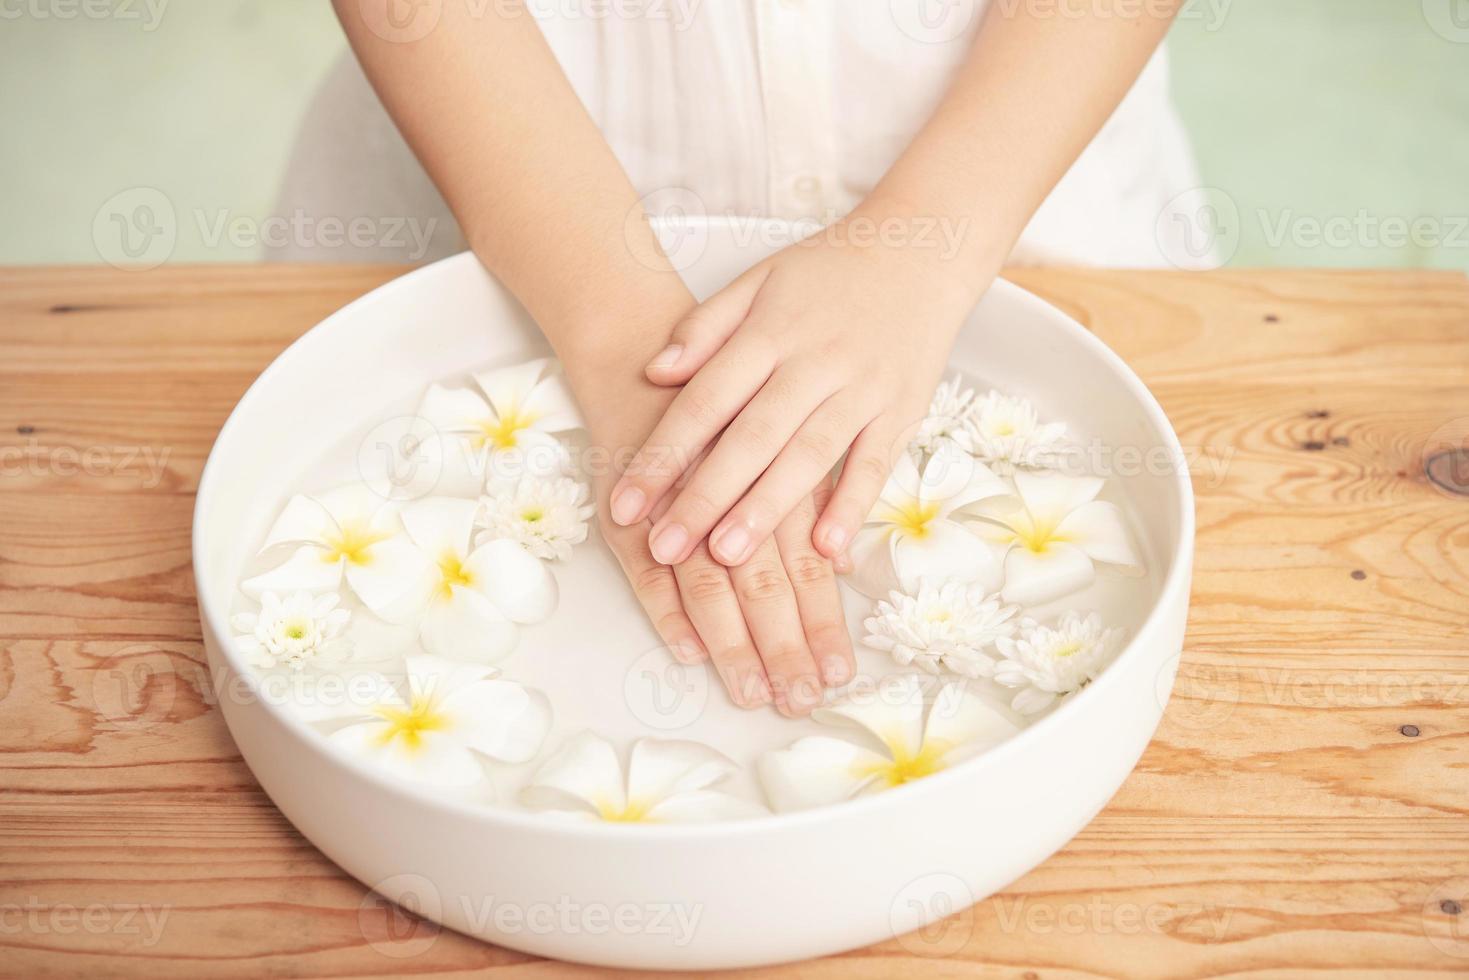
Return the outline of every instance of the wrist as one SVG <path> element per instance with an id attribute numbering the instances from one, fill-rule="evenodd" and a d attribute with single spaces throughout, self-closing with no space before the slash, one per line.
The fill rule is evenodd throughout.
<path id="1" fill-rule="evenodd" d="M 967 210 L 939 207 L 918 198 L 879 187 L 845 219 L 856 229 L 877 229 L 880 251 L 917 277 L 941 299 L 948 299 L 967 310 L 977 303 L 997 275 L 1014 242 L 1007 223 L 981 209 Z"/>

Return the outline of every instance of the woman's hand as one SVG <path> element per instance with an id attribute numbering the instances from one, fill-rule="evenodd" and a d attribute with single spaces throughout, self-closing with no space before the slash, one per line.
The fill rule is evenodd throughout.
<path id="1" fill-rule="evenodd" d="M 620 526 L 636 526 L 654 518 L 648 547 L 656 561 L 675 565 L 706 548 L 719 563 L 738 568 L 758 553 L 769 536 L 851 448 L 838 485 L 815 528 L 814 544 L 828 559 L 842 555 L 878 495 L 909 429 L 922 420 L 958 329 L 993 273 L 960 275 L 935 248 L 909 245 L 856 245 L 840 223 L 758 265 L 690 313 L 676 327 L 669 347 L 647 364 L 647 377 L 662 385 L 685 385 L 613 490 L 611 514 Z"/>
<path id="2" fill-rule="evenodd" d="M 808 495 L 741 569 L 725 569 L 700 546 L 673 567 L 654 561 L 648 547 L 648 523 L 624 527 L 609 520 L 607 504 L 615 473 L 603 466 L 593 475 L 602 532 L 663 642 L 685 663 L 711 660 L 735 703 L 748 708 L 773 703 L 786 715 L 803 715 L 821 703 L 823 686 L 842 685 L 854 675 L 854 660 L 831 563 L 811 546 L 811 534 L 822 499 Z M 564 364 L 588 421 L 593 444 L 623 458 L 643 440 L 673 399 L 672 391 L 651 386 L 637 377 L 638 363 L 615 369 L 605 358 L 580 358 L 569 352 Z"/>

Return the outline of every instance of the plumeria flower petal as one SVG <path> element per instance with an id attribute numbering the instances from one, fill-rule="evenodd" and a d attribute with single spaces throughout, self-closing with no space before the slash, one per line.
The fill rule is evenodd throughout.
<path id="1" fill-rule="evenodd" d="M 756 765 L 761 783 L 773 807 L 779 811 L 801 809 L 840 802 L 864 794 L 882 791 L 939 772 L 1012 736 L 1020 729 L 1004 712 L 967 689 L 963 682 L 950 683 L 939 691 L 924 721 L 924 694 L 919 674 L 907 674 L 885 679 L 878 687 L 855 693 L 844 702 L 812 712 L 814 721 L 851 728 L 872 741 L 870 747 L 823 735 L 803 738 L 788 748 L 764 754 Z"/>
<path id="2" fill-rule="evenodd" d="M 1095 499 L 1105 482 L 1098 478 L 1018 471 L 1014 474 L 1015 495 L 982 500 L 966 508 L 966 515 L 981 518 L 968 525 L 970 530 L 988 543 L 1003 560 L 1004 586 L 1001 595 L 1006 601 L 1027 605 L 1042 603 L 1084 588 L 1094 579 L 1096 561 L 1127 574 L 1141 574 L 1142 568 L 1120 509 L 1113 504 Z"/>
<path id="3" fill-rule="evenodd" d="M 262 594 L 260 612 L 239 613 L 230 622 L 241 634 L 235 638 L 235 648 L 255 666 L 268 669 L 282 663 L 298 671 L 308 664 L 342 660 L 350 651 L 350 644 L 341 636 L 351 616 L 350 610 L 338 608 L 341 599 L 335 592 L 315 597 L 303 590 L 283 597 L 268 591 Z"/>
<path id="4" fill-rule="evenodd" d="M 1011 708 L 1022 714 L 1035 714 L 1049 707 L 1057 698 L 1073 692 L 1095 679 L 1120 649 L 1123 632 L 1117 628 L 1105 628 L 1097 612 L 1086 616 L 1073 611 L 1062 615 L 1054 627 L 1044 626 L 1031 619 L 1022 620 L 1017 637 L 997 639 L 997 647 L 1004 658 L 995 669 L 994 679 L 1004 686 L 1017 689 Z"/>
<path id="5" fill-rule="evenodd" d="M 512 651 L 518 632 L 515 625 L 541 622 L 553 612 L 557 598 L 556 582 L 545 565 L 512 541 L 497 540 L 472 548 L 471 541 L 478 502 L 456 498 L 425 498 L 406 507 L 402 514 L 403 527 L 422 558 L 418 566 L 425 569 L 414 588 L 419 600 L 420 637 L 428 652 L 458 659 L 495 661 Z"/>
<path id="6" fill-rule="evenodd" d="M 241 584 L 246 594 L 257 597 L 268 591 L 279 593 L 301 591 L 317 593 L 337 590 L 343 577 L 366 606 L 381 617 L 392 620 L 423 571 L 420 558 L 404 536 L 397 505 L 380 497 L 364 484 L 350 484 L 317 495 L 292 497 L 268 533 L 261 552 L 291 544 L 299 545 L 284 563 Z"/>
<path id="7" fill-rule="evenodd" d="M 587 540 L 588 523 L 596 509 L 588 500 L 589 492 L 586 484 L 564 477 L 545 479 L 526 477 L 506 487 L 495 488 L 481 499 L 476 525 L 481 528 L 475 539 L 479 545 L 499 538 L 513 541 L 537 558 L 549 560 L 567 560 L 573 546 Z"/>
<path id="8" fill-rule="evenodd" d="M 709 789 L 738 769 L 734 762 L 707 746 L 691 741 L 646 738 L 634 743 L 625 776 L 614 745 L 590 731 L 573 736 L 539 770 L 521 794 L 521 801 L 532 808 L 556 811 L 581 818 L 620 823 L 697 822 L 749 817 L 765 812 L 755 803 Z"/>
<path id="9" fill-rule="evenodd" d="M 1019 606 L 1004 604 L 997 595 L 988 595 L 981 584 L 952 581 L 939 585 L 925 581 L 914 596 L 895 591 L 877 605 L 872 616 L 865 620 L 867 646 L 889 653 L 900 666 L 914 665 L 932 674 L 944 669 L 970 677 L 990 676 L 996 659 L 989 652 L 997 638 L 1014 634 Z"/>
<path id="10" fill-rule="evenodd" d="M 870 597 L 878 599 L 897 587 L 912 594 L 924 579 L 979 582 L 990 592 L 1000 586 L 1000 566 L 997 556 L 989 549 L 975 547 L 973 537 L 953 514 L 984 500 L 1009 494 L 1011 488 L 985 466 L 957 450 L 941 448 L 921 468 L 906 454 L 901 457 L 866 522 L 854 538 L 850 553 L 854 568 L 849 584 Z"/>
<path id="11" fill-rule="evenodd" d="M 992 390 L 982 398 L 968 405 L 964 420 L 969 438 L 967 448 L 978 458 L 990 464 L 998 474 L 1008 475 L 1020 468 L 1038 468 L 1057 465 L 1060 460 L 1066 428 L 1064 423 L 1040 423 L 1034 405 L 1024 397 L 1008 396 Z"/>
<path id="12" fill-rule="evenodd" d="M 396 778 L 443 787 L 462 787 L 476 784 L 484 777 L 483 759 L 512 764 L 528 761 L 539 751 L 551 724 L 550 706 L 543 694 L 497 678 L 491 670 L 446 662 L 432 657 L 414 656 L 407 659 L 407 694 L 387 684 L 380 689 L 378 700 L 329 736 L 339 746 L 366 757 Z"/>

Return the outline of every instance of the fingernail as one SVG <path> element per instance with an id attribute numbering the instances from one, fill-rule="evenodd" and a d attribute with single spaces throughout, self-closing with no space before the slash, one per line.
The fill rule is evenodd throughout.
<path id="1" fill-rule="evenodd" d="M 716 556 L 722 561 L 732 564 L 739 564 L 753 545 L 753 538 L 749 528 L 741 523 L 733 523 L 718 531 L 715 536 L 713 545 Z"/>
<path id="2" fill-rule="evenodd" d="M 646 496 L 642 490 L 635 486 L 627 486 L 618 490 L 612 498 L 610 509 L 614 521 L 620 525 L 626 526 L 636 521 L 646 501 Z"/>
<path id="3" fill-rule="evenodd" d="M 688 541 L 688 532 L 681 524 L 673 523 L 656 532 L 650 542 L 650 548 L 653 558 L 663 564 L 673 564 L 680 559 Z"/>
<path id="4" fill-rule="evenodd" d="M 821 671 L 824 682 L 827 686 L 836 687 L 844 684 L 851 678 L 851 669 L 846 659 L 838 655 L 829 655 L 822 659 Z"/>
<path id="5" fill-rule="evenodd" d="M 675 366 L 682 354 L 684 349 L 683 345 L 677 344 L 670 344 L 665 348 L 648 363 L 648 368 L 665 369 Z"/>
<path id="6" fill-rule="evenodd" d="M 847 533 L 845 528 L 838 524 L 833 523 L 827 525 L 822 532 L 822 547 L 824 552 L 830 556 L 841 552 L 847 540 Z"/>

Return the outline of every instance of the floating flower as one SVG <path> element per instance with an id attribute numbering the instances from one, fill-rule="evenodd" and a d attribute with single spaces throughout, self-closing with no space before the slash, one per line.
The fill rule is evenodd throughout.
<path id="1" fill-rule="evenodd" d="M 1000 567 L 991 550 L 975 546 L 975 539 L 953 513 L 986 498 L 1010 493 L 1008 486 L 987 468 L 958 450 L 940 448 L 921 469 L 907 453 L 899 457 L 894 470 L 866 522 L 854 538 L 850 551 L 854 569 L 850 582 L 859 592 L 878 599 L 897 588 L 913 594 L 924 579 L 978 582 L 990 593 L 1000 585 Z"/>
<path id="2" fill-rule="evenodd" d="M 560 811 L 576 817 L 622 823 L 702 822 L 750 817 L 766 812 L 755 803 L 707 788 L 731 775 L 738 768 L 731 760 L 703 744 L 691 741 L 644 738 L 633 744 L 625 778 L 615 747 L 607 740 L 589 731 L 570 738 L 541 768 L 521 794 L 522 802 L 531 808 Z"/>
<path id="3" fill-rule="evenodd" d="M 967 453 L 973 453 L 971 418 L 975 396 L 973 389 L 965 387 L 961 376 L 957 375 L 951 380 L 940 384 L 932 399 L 928 415 L 920 425 L 913 444 L 925 457 L 946 448 L 956 448 Z"/>
<path id="4" fill-rule="evenodd" d="M 338 591 L 343 575 L 354 593 L 376 614 L 391 619 L 410 593 L 421 557 L 403 533 L 396 504 L 386 501 L 364 485 L 354 484 L 311 496 L 298 495 L 291 498 L 269 532 L 261 552 L 294 543 L 298 547 L 284 563 L 242 583 L 242 590 L 256 598 L 268 591 L 279 593 L 304 591 L 316 594 Z"/>
<path id="5" fill-rule="evenodd" d="M 341 635 L 351 615 L 348 610 L 337 608 L 341 598 L 334 592 L 315 597 L 299 590 L 283 599 L 275 593 L 267 591 L 261 595 L 262 607 L 259 612 L 245 612 L 232 617 L 231 624 L 243 634 L 235 637 L 235 647 L 253 666 L 269 669 L 281 662 L 298 671 L 309 662 L 342 659 L 350 649 Z"/>
<path id="6" fill-rule="evenodd" d="M 518 634 L 517 624 L 539 623 L 551 614 L 557 601 L 557 585 L 546 565 L 513 541 L 500 539 L 473 548 L 471 542 L 478 503 L 472 500 L 437 497 L 417 501 L 402 510 L 402 522 L 419 555 L 412 592 L 418 600 L 410 619 L 418 623 L 420 640 L 429 653 L 457 659 L 496 661 L 513 650 Z"/>
<path id="7" fill-rule="evenodd" d="M 1014 476 L 1016 495 L 986 499 L 966 511 L 983 519 L 969 524 L 971 530 L 989 543 L 1003 559 L 1004 585 L 1001 595 L 1006 601 L 1028 606 L 1048 601 L 1086 587 L 1094 580 L 1096 561 L 1133 575 L 1143 572 L 1120 510 L 1113 504 L 1095 499 L 1105 482 L 1101 478 L 1017 471 Z"/>
<path id="8" fill-rule="evenodd" d="M 941 688 L 924 722 L 924 696 L 919 674 L 906 674 L 888 678 L 875 689 L 870 688 L 834 706 L 816 709 L 812 716 L 818 722 L 855 728 L 875 747 L 825 735 L 802 738 L 788 748 L 767 753 L 758 761 L 758 774 L 770 802 L 777 811 L 802 809 L 841 802 L 860 795 L 883 791 L 946 769 L 1012 736 L 1020 729 L 1003 712 L 970 692 L 962 681 Z"/>
<path id="9" fill-rule="evenodd" d="M 476 495 L 492 483 L 517 481 L 527 475 L 550 477 L 566 474 L 570 467 L 570 454 L 554 434 L 582 427 L 577 410 L 561 378 L 548 373 L 552 361 L 542 359 L 473 375 L 485 398 L 473 390 L 430 385 L 417 413 L 440 433 L 422 446 L 427 463 L 441 467 L 437 492 L 452 495 Z"/>
<path id="10" fill-rule="evenodd" d="M 872 617 L 865 620 L 867 646 L 888 652 L 902 666 L 914 665 L 933 674 L 942 668 L 971 677 L 990 676 L 996 659 L 988 651 L 998 638 L 1012 636 L 1017 625 L 1012 621 L 1020 607 L 1003 604 L 997 596 L 987 594 L 983 586 L 972 583 L 948 582 L 941 585 L 923 583 L 915 596 L 893 591 L 889 600 L 879 602 Z"/>
<path id="11" fill-rule="evenodd" d="M 1012 701 L 1012 709 L 1026 715 L 1035 714 L 1050 706 L 1059 696 L 1071 693 L 1097 677 L 1117 652 L 1123 633 L 1117 628 L 1104 629 L 1099 614 L 1093 613 L 1084 617 L 1075 612 L 1066 612 L 1054 627 L 1043 626 L 1030 619 L 1022 620 L 1018 637 L 998 639 L 997 645 L 1004 658 L 995 669 L 994 679 L 1003 686 L 1020 689 Z"/>
<path id="12" fill-rule="evenodd" d="M 513 485 L 498 487 L 482 499 L 477 523 L 482 529 L 474 539 L 480 544 L 497 539 L 513 540 L 537 558 L 566 560 L 570 557 L 572 546 L 584 542 L 588 534 L 588 522 L 596 508 L 587 502 L 588 490 L 584 483 L 565 477 L 546 479 L 524 477 Z"/>
<path id="13" fill-rule="evenodd" d="M 1035 408 L 1029 400 L 1021 397 L 1007 396 L 993 390 L 969 406 L 965 418 L 969 435 L 968 449 L 978 458 L 990 464 L 998 474 L 1009 475 L 1019 468 L 1036 468 L 1054 465 L 1058 460 L 1066 428 L 1064 423 L 1040 423 Z"/>
<path id="14" fill-rule="evenodd" d="M 384 678 L 379 678 L 370 701 L 359 704 L 355 713 L 347 715 L 347 723 L 329 736 L 334 743 L 365 757 L 396 778 L 443 787 L 465 787 L 483 779 L 483 758 L 510 764 L 526 762 L 537 754 L 550 727 L 551 711 L 543 694 L 495 677 L 493 669 L 452 663 L 431 657 L 407 657 L 407 695 Z"/>

